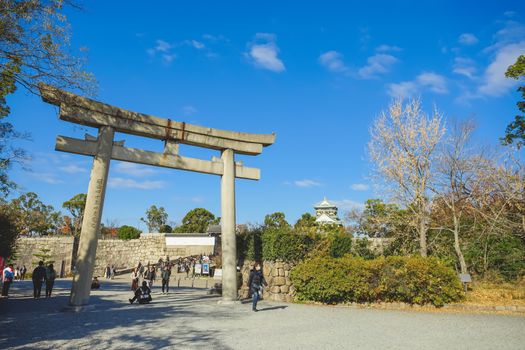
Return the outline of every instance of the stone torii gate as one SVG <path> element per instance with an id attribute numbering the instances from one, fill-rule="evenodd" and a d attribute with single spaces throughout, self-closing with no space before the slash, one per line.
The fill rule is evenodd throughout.
<path id="1" fill-rule="evenodd" d="M 87 305 L 89 301 L 91 283 L 93 275 L 101 219 L 109 168 L 111 159 L 222 176 L 221 177 L 221 219 L 223 266 L 223 303 L 231 303 L 237 301 L 236 241 L 235 178 L 260 180 L 260 169 L 244 167 L 241 162 L 235 162 L 235 154 L 256 155 L 262 153 L 263 147 L 269 146 L 275 142 L 275 134 L 251 134 L 204 127 L 151 116 L 126 110 L 76 95 L 48 85 L 39 85 L 43 101 L 60 107 L 59 119 L 92 127 L 98 128 L 98 137 L 86 136 L 86 140 L 57 136 L 56 150 L 94 157 L 90 178 L 76 264 L 77 272 L 74 277 L 69 304 L 75 307 Z M 164 141 L 164 152 L 159 153 L 124 147 L 124 142 L 114 142 L 115 131 Z M 213 157 L 210 161 L 179 156 L 179 143 L 222 151 L 220 158 Z"/>

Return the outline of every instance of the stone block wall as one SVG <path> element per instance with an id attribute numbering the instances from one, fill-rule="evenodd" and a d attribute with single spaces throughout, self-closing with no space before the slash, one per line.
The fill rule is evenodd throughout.
<path id="1" fill-rule="evenodd" d="M 290 272 L 294 265 L 283 261 L 278 260 L 276 261 L 265 261 L 262 266 L 263 274 L 268 286 L 263 288 L 263 298 L 274 301 L 279 301 L 292 302 L 295 296 L 295 288 L 292 283 L 290 276 Z M 243 281 L 240 290 L 240 296 L 246 299 L 249 295 L 249 289 L 247 284 L 249 279 L 249 273 L 253 266 L 254 261 L 245 261 L 241 269 L 242 279 Z"/>
<path id="2" fill-rule="evenodd" d="M 128 240 L 110 239 L 99 239 L 96 258 L 95 275 L 103 275 L 106 265 L 114 265 L 118 270 L 135 266 L 140 262 L 144 264 L 155 263 L 160 259 L 166 259 L 166 255 L 173 259 L 193 255 L 213 253 L 214 246 L 166 246 L 165 234 L 149 234 L 142 235 L 139 239 Z M 58 237 L 20 238 L 17 243 L 17 252 L 18 258 L 14 263 L 19 266 L 25 265 L 30 272 L 35 266 L 32 262 L 36 259 L 33 255 L 40 252 L 42 248 L 50 249 L 50 254 L 55 262 L 55 268 L 59 273 L 63 265 L 63 274 L 70 274 L 73 267 L 75 250 L 75 241 L 73 237 Z"/>
<path id="3" fill-rule="evenodd" d="M 68 274 L 70 273 L 73 266 L 73 254 L 75 242 L 74 237 L 40 237 L 36 238 L 21 238 L 17 241 L 16 250 L 16 259 L 13 264 L 20 266 L 25 265 L 29 273 L 36 267 L 38 258 L 33 255 L 42 252 L 42 249 L 49 249 L 49 255 L 51 255 L 51 260 L 54 260 L 54 266 L 57 273 Z"/>

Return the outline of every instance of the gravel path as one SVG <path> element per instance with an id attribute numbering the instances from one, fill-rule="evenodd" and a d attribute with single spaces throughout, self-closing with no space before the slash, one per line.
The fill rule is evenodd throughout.
<path id="1" fill-rule="evenodd" d="M 184 349 L 410 349 L 525 349 L 525 317 L 519 316 L 410 312 L 382 310 L 356 309 L 277 303 L 259 302 L 260 313 L 253 313 L 249 303 L 231 306 L 217 305 L 218 297 L 205 294 L 207 290 L 179 288 L 166 295 L 161 294 L 158 286 L 154 288 L 153 303 L 149 305 L 129 305 L 127 299 L 132 296 L 126 279 L 122 278 L 110 282 L 102 281 L 102 289 L 91 294 L 92 309 L 79 313 L 62 311 L 68 300 L 70 280 L 60 280 L 56 282 L 56 294 L 50 299 L 33 300 L 31 281 L 15 282 L 10 299 L 0 299 L 0 348 L 21 349 Z"/>

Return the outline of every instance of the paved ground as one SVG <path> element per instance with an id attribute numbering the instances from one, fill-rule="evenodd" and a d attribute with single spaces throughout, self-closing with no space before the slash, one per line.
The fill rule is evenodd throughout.
<path id="1" fill-rule="evenodd" d="M 0 299 L 0 348 L 23 349 L 186 349 L 411 349 L 525 349 L 525 317 L 513 316 L 410 312 L 342 308 L 260 302 L 261 312 L 252 313 L 250 304 L 227 306 L 217 304 L 217 297 L 207 295 L 204 289 L 178 288 L 170 295 L 163 295 L 154 287 L 154 302 L 149 305 L 129 305 L 127 299 L 131 296 L 126 278 L 108 282 L 103 281 L 102 290 L 92 292 L 91 302 L 94 306 L 92 310 L 76 313 L 60 311 L 68 300 L 70 281 L 64 280 L 56 281 L 57 292 L 53 298 L 36 300 L 31 299 L 32 288 L 29 281 L 15 283 L 11 299 Z"/>

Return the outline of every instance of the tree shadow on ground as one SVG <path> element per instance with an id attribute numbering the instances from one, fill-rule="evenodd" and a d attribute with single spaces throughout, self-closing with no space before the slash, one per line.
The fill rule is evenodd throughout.
<path id="1" fill-rule="evenodd" d="M 58 283 L 57 296 L 47 299 L 43 298 L 38 300 L 32 298 L 32 287 L 30 283 L 18 284 L 19 292 L 12 298 L 0 300 L 0 348 L 30 348 L 34 349 L 55 348 L 64 346 L 74 348 L 103 348 L 107 349 L 126 348 L 156 349 L 167 347 L 179 347 L 186 348 L 210 346 L 214 349 L 227 349 L 228 347 L 219 341 L 217 336 L 221 331 L 217 329 L 199 329 L 195 319 L 208 317 L 221 318 L 232 317 L 231 313 L 210 308 L 219 299 L 215 296 L 196 294 L 194 290 L 183 290 L 177 289 L 175 293 L 164 295 L 157 294 L 150 305 L 130 305 L 122 289 L 125 284 L 113 283 L 110 288 L 93 292 L 90 301 L 91 308 L 81 312 L 63 311 L 69 300 L 69 290 L 62 287 L 67 287 L 67 283 Z M 177 319 L 176 326 L 172 321 L 175 314 Z M 120 294 L 110 294 L 119 288 Z M 166 320 L 171 317 L 170 323 Z"/>

